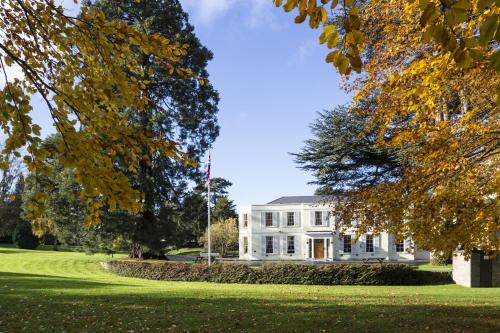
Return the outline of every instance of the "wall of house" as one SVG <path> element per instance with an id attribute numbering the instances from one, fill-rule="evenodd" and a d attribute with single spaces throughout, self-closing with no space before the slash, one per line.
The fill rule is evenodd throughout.
<path id="1" fill-rule="evenodd" d="M 330 247 L 324 253 L 327 260 L 359 260 L 371 258 L 384 258 L 388 260 L 414 260 L 415 256 L 407 250 L 412 248 L 410 242 L 405 243 L 405 252 L 396 253 L 393 237 L 385 233 L 375 236 L 373 253 L 365 253 L 365 234 L 352 245 L 352 253 L 343 253 L 343 245 L 339 238 L 339 232 L 334 230 L 334 217 L 329 214 L 329 207 L 321 205 L 297 204 L 290 205 L 280 204 L 269 204 L 267 205 L 256 205 L 240 207 L 239 213 L 240 247 L 240 258 L 244 260 L 309 260 L 309 243 L 314 239 L 323 239 L 326 245 L 329 238 Z M 266 236 L 273 236 L 275 241 L 273 254 L 266 254 L 264 240 Z M 287 236 L 295 236 L 295 254 L 287 254 Z M 319 226 L 315 225 L 314 212 L 323 211 L 323 224 Z M 295 223 L 293 227 L 287 225 L 287 212 L 295 212 Z M 264 216 L 267 211 L 273 214 L 273 226 L 266 226 Z M 248 253 L 243 252 L 243 237 L 248 238 Z M 248 215 L 248 226 L 244 226 L 244 214 Z M 347 230 L 345 234 L 351 234 L 355 239 L 355 230 Z M 420 257 L 430 256 L 424 252 L 418 253 Z"/>

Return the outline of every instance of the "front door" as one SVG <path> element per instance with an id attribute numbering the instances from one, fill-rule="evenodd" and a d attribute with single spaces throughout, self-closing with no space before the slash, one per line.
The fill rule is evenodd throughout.
<path id="1" fill-rule="evenodd" d="M 315 239 L 314 242 L 314 258 L 317 259 L 323 259 L 324 257 L 324 239 Z"/>

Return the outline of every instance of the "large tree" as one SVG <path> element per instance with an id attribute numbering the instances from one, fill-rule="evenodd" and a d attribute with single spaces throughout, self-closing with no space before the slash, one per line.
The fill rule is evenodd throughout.
<path id="1" fill-rule="evenodd" d="M 321 186 L 316 193 L 326 195 L 330 195 L 342 193 L 396 179 L 400 176 L 401 169 L 397 151 L 376 147 L 376 133 L 365 133 L 368 123 L 368 117 L 358 114 L 350 113 L 347 106 L 339 106 L 332 109 L 318 113 L 318 117 L 311 127 L 313 138 L 306 141 L 305 145 L 299 153 L 294 153 L 295 161 L 301 169 L 313 173 L 315 179 L 312 183 Z"/>
<path id="2" fill-rule="evenodd" d="M 149 155 L 162 155 L 189 162 L 188 156 L 184 154 L 183 137 L 177 142 L 154 128 L 138 132 L 122 112 L 127 108 L 146 113 L 151 109 L 147 88 L 154 80 L 154 76 L 145 71 L 145 64 L 152 63 L 162 67 L 170 76 L 186 78 L 191 86 L 205 84 L 205 79 L 193 80 L 194 72 L 182 63 L 189 45 L 155 34 L 149 34 L 139 30 L 123 20 L 108 20 L 103 12 L 87 4 L 82 4 L 80 13 L 77 18 L 69 14 L 53 0 L 0 0 L 0 105 L 0 126 L 8 138 L 0 156 L 0 166 L 5 167 L 5 157 L 13 153 L 22 156 L 27 168 L 37 175 L 51 172 L 46 157 L 57 158 L 61 165 L 75 169 L 75 179 L 82 186 L 81 198 L 86 203 L 88 215 L 86 223 L 90 225 L 100 222 L 104 206 L 136 213 L 142 210 L 142 188 L 132 187 L 127 173 L 135 173 L 143 165 L 150 162 Z M 62 140 L 55 150 L 46 150 L 41 143 L 41 127 L 33 123 L 30 115 L 33 110 L 31 99 L 34 95 L 46 103 L 46 111 L 42 108 L 35 110 L 53 119 L 53 123 Z M 22 71 L 23 79 L 13 77 L 9 67 Z M 149 150 L 147 155 L 143 154 L 145 145 Z M 44 197 L 39 195 L 38 200 L 43 201 Z M 117 159 L 122 167 L 117 167 Z"/>
<path id="3" fill-rule="evenodd" d="M 500 142 L 499 131 L 499 77 L 498 25 L 500 9 L 497 2 L 485 0 L 413 1 L 380 0 L 364 1 L 344 1 L 337 8 L 337 1 L 286 1 L 286 9 L 300 8 L 302 18 L 309 16 L 313 27 L 324 25 L 320 41 L 335 49 L 326 57 L 345 75 L 353 69 L 362 74 L 349 76 L 347 87 L 355 98 L 351 112 L 369 118 L 364 132 L 377 134 L 376 147 L 405 152 L 400 176 L 395 179 L 358 189 L 341 198 L 338 207 L 342 208 L 343 221 L 347 226 L 356 221 L 360 232 L 386 230 L 402 237 L 411 235 L 421 247 L 448 253 L 460 246 L 469 254 L 476 247 L 486 251 L 499 249 L 498 191 L 500 180 L 498 171 Z M 342 17 L 342 30 L 330 25 L 325 5 L 332 5 Z M 375 98 L 376 107 L 367 109 L 357 107 L 359 103 L 370 96 Z"/>
<path id="4" fill-rule="evenodd" d="M 126 116 L 127 120 L 137 131 L 145 133 L 154 132 L 178 142 L 182 142 L 185 151 L 191 162 L 199 164 L 202 156 L 218 135 L 217 115 L 218 94 L 210 84 L 200 86 L 195 78 L 191 79 L 172 77 L 166 67 L 160 62 L 143 59 L 141 63 L 146 80 L 151 81 L 145 91 L 149 101 L 147 113 L 135 107 L 124 108 L 123 112 Z M 148 158 L 139 164 L 138 172 L 129 174 L 133 186 L 144 194 L 142 213 L 129 218 L 134 227 L 127 231 L 133 243 L 130 253 L 131 257 L 142 257 L 143 246 L 160 251 L 160 241 L 166 237 L 166 226 L 175 216 L 168 217 L 167 212 L 175 213 L 166 207 L 180 204 L 187 191 L 189 181 L 200 182 L 203 173 L 200 168 L 178 162 L 166 156 L 158 154 L 145 142 L 142 146 L 142 154 Z M 195 35 L 193 26 L 189 24 L 187 15 L 183 10 L 178 0 L 159 1 L 111 0 L 98 0 L 92 4 L 103 11 L 109 19 L 124 21 L 146 35 L 157 34 L 165 38 L 174 39 L 179 43 L 189 45 L 186 54 L 181 58 L 183 65 L 189 67 L 196 76 L 208 78 L 207 64 L 212 58 L 212 53 L 202 45 Z"/>

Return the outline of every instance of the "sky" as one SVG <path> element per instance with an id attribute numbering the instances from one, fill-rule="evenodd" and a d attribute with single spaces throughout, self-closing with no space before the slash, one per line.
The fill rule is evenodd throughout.
<path id="1" fill-rule="evenodd" d="M 229 194 L 237 205 L 262 204 L 282 196 L 299 195 L 313 195 L 316 186 L 306 184 L 314 178 L 297 167 L 289 153 L 299 151 L 306 139 L 311 138 L 309 125 L 316 117 L 317 112 L 350 101 L 341 88 L 340 78 L 332 66 L 324 62 L 328 50 L 318 42 L 319 31 L 310 29 L 307 24 L 298 25 L 293 22 L 294 16 L 274 7 L 271 0 L 181 0 L 202 43 L 214 53 L 214 59 L 209 65 L 210 79 L 221 95 L 219 118 L 221 132 L 212 149 L 212 175 L 223 177 L 234 183 Z"/>
<path id="2" fill-rule="evenodd" d="M 316 118 L 317 112 L 349 101 L 348 95 L 343 92 L 339 76 L 332 66 L 324 62 L 328 50 L 318 42 L 319 31 L 310 29 L 307 24 L 298 25 L 293 22 L 294 15 L 285 13 L 273 5 L 271 0 L 180 0 L 190 19 L 201 42 L 214 53 L 214 59 L 209 64 L 210 81 L 220 93 L 219 116 L 220 134 L 212 149 L 212 177 L 222 177 L 231 181 L 233 185 L 229 191 L 230 198 L 238 205 L 262 204 L 282 196 L 301 195 L 313 195 L 316 186 L 306 184 L 313 180 L 312 176 L 297 168 L 289 152 L 299 152 L 305 139 L 311 138 L 309 125 Z M 54 132 L 48 113 L 43 111 L 42 101 L 34 99 L 34 121 L 42 126 L 44 135 Z M 63 0 L 66 9 L 75 12 L 73 0 Z"/>

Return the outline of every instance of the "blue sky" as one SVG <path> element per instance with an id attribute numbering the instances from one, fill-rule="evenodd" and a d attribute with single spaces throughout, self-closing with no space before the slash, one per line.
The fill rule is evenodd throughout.
<path id="1" fill-rule="evenodd" d="M 219 118 L 221 131 L 212 151 L 212 175 L 226 178 L 234 184 L 230 190 L 230 196 L 237 205 L 265 203 L 281 196 L 313 194 L 315 187 L 307 184 L 313 178 L 297 168 L 288 152 L 297 152 L 311 135 L 309 125 L 316 117 L 316 112 L 348 102 L 348 97 L 341 89 L 339 76 L 332 66 L 325 63 L 326 48 L 318 43 L 319 31 L 309 29 L 308 24 L 298 25 L 293 23 L 294 16 L 274 7 L 271 0 L 181 0 L 198 37 L 214 54 L 214 59 L 209 65 L 210 79 L 221 95 Z M 44 135 L 54 132 L 50 118 L 42 102 L 34 96 L 34 107 L 33 120 L 42 126 Z M 72 0 L 63 0 L 65 7 L 73 13 L 77 11 Z"/>
<path id="2" fill-rule="evenodd" d="M 220 176 L 234 182 L 229 195 L 239 205 L 265 203 L 280 196 L 313 194 L 316 186 L 306 185 L 313 177 L 297 168 L 288 152 L 297 152 L 303 145 L 303 141 L 311 137 L 309 125 L 315 118 L 318 111 L 348 102 L 348 97 L 340 88 L 340 78 L 332 66 L 325 63 L 326 48 L 318 43 L 319 31 L 310 29 L 307 25 L 297 25 L 293 23 L 294 16 L 274 7 L 271 0 L 181 0 L 202 43 L 214 52 L 214 60 L 209 64 L 210 79 L 221 95 L 219 118 L 221 133 L 213 148 L 212 155 L 212 171 L 214 176 Z"/>

